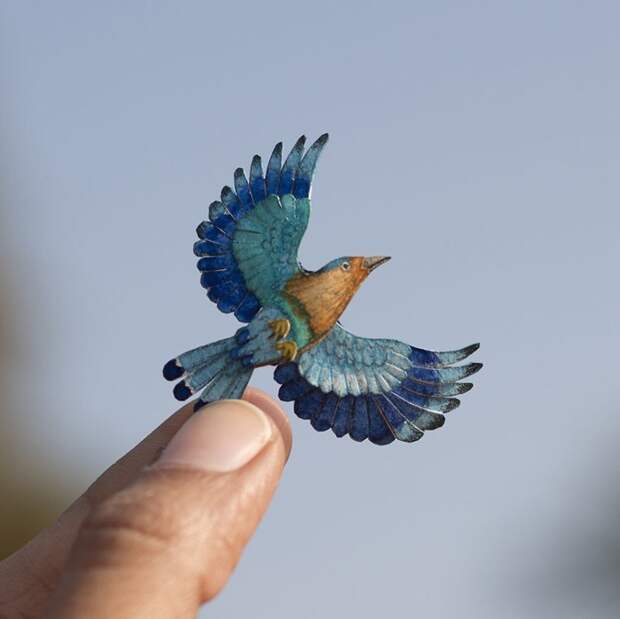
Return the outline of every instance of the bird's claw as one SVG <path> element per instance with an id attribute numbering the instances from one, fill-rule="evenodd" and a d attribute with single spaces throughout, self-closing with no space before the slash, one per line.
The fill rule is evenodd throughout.
<path id="1" fill-rule="evenodd" d="M 297 345 L 293 340 L 281 341 L 288 336 L 291 326 L 290 321 L 286 319 L 277 319 L 269 322 L 270 327 L 273 335 L 277 341 L 275 348 L 281 355 L 282 359 L 288 362 L 292 361 L 297 356 Z"/>
<path id="2" fill-rule="evenodd" d="M 289 333 L 291 325 L 289 320 L 285 319 L 276 319 L 268 323 L 276 340 L 280 340 L 285 338 Z"/>
<path id="3" fill-rule="evenodd" d="M 294 341 L 288 340 L 289 341 L 280 342 L 276 343 L 275 347 L 277 351 L 281 353 L 282 359 L 288 362 L 293 361 L 297 355 L 298 349 L 297 345 Z"/>

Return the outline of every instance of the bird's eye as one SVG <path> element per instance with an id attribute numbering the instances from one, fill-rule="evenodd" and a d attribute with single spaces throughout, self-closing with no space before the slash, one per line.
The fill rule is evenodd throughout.
<path id="1" fill-rule="evenodd" d="M 344 262 L 341 264 L 341 268 L 345 271 L 349 271 L 351 267 L 350 263 L 348 262 Z"/>

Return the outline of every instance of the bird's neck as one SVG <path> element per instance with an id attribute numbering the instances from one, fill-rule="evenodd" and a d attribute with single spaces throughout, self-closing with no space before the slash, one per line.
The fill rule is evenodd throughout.
<path id="1" fill-rule="evenodd" d="M 285 287 L 284 292 L 286 297 L 296 314 L 308 323 L 312 332 L 312 340 L 308 343 L 313 343 L 325 336 L 337 321 L 355 293 L 357 286 L 353 287 L 353 285 L 343 286 L 341 279 L 334 276 L 333 272 L 300 273 L 291 278 Z"/>

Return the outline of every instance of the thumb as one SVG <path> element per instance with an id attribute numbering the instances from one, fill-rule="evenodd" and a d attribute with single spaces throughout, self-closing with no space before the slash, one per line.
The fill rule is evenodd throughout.
<path id="1" fill-rule="evenodd" d="M 194 617 L 200 605 L 214 596 L 222 589 L 268 505 L 279 479 L 288 454 L 284 439 L 273 419 L 255 405 L 238 399 L 210 404 L 193 415 L 172 439 L 158 460 L 139 475 L 135 482 L 101 503 L 84 522 L 67 563 L 62 581 L 51 603 L 50 616 L 55 618 L 90 617 L 151 617 L 157 619 Z"/>

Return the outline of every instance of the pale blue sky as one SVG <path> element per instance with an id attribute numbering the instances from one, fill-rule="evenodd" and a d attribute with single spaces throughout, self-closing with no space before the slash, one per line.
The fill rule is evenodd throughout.
<path id="1" fill-rule="evenodd" d="M 268 155 L 276 141 L 331 132 L 312 193 L 314 209 L 301 257 L 310 269 L 344 254 L 391 254 L 394 259 L 367 282 L 342 319 L 355 334 L 398 338 L 422 347 L 451 348 L 481 341 L 477 359 L 486 362 L 473 390 L 441 429 L 416 444 L 380 448 L 314 432 L 306 422 L 292 418 L 296 447 L 276 500 L 229 586 L 205 616 L 224 618 L 399 617 L 615 617 L 618 613 L 618 547 L 617 440 L 620 433 L 618 375 L 620 137 L 619 6 L 616 2 L 449 2 L 314 3 L 104 2 L 1 2 L 0 84 L 4 102 L 2 150 L 8 192 L 1 229 L 3 273 L 16 309 L 12 327 L 22 350 L 12 371 L 14 414 L 21 414 L 24 451 L 38 453 L 42 461 L 26 474 L 37 474 L 37 466 L 69 479 L 77 491 L 175 409 L 169 386 L 160 376 L 161 366 L 171 355 L 232 333 L 238 326 L 203 297 L 191 250 L 195 227 L 238 165 L 247 166 L 253 153 Z M 254 383 L 275 394 L 269 369 L 258 372 Z"/>

